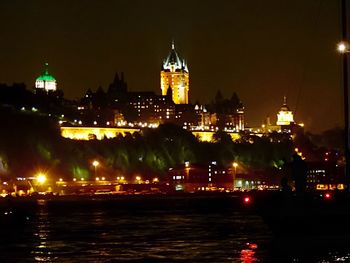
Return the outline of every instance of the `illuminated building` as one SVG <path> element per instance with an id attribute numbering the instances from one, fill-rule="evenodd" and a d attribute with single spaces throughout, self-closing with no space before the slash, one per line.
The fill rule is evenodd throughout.
<path id="1" fill-rule="evenodd" d="M 326 161 L 320 162 L 307 162 L 308 171 L 307 172 L 307 188 L 313 190 L 333 190 L 337 189 L 342 191 L 346 182 L 346 179 L 344 175 L 344 167 L 340 166 L 334 161 Z"/>
<path id="2" fill-rule="evenodd" d="M 201 120 L 201 116 L 199 114 L 195 109 L 195 106 L 191 104 L 179 104 L 175 105 L 175 123 L 180 126 L 197 126 L 199 125 Z"/>
<path id="3" fill-rule="evenodd" d="M 48 92 L 52 91 L 56 91 L 57 87 L 56 79 L 51 75 L 49 74 L 48 69 L 48 63 L 45 63 L 45 68 L 42 74 L 36 79 L 35 86 L 36 90 L 42 90 Z"/>
<path id="4" fill-rule="evenodd" d="M 294 119 L 292 111 L 291 111 L 287 105 L 286 101 L 286 97 L 284 97 L 284 102 L 278 114 L 277 115 L 277 123 L 275 124 L 282 126 L 286 126 L 290 125 L 294 123 Z"/>
<path id="5" fill-rule="evenodd" d="M 232 175 L 229 169 L 222 166 L 216 165 L 218 164 L 214 161 L 207 165 L 199 164 L 193 164 L 189 162 L 186 163 L 177 167 L 173 168 L 168 171 L 168 175 L 171 179 L 176 190 L 182 190 L 186 192 L 207 191 L 215 191 L 219 190 L 222 191 L 232 189 Z"/>
<path id="6" fill-rule="evenodd" d="M 189 98 L 188 100 L 189 86 L 189 72 L 186 64 L 184 60 L 181 60 L 175 49 L 174 43 L 172 43 L 172 47 L 170 52 L 168 56 L 164 61 L 162 66 L 161 75 L 161 88 L 163 96 L 167 94 L 169 88 L 172 92 L 172 98 L 175 104 L 188 104 Z"/>
<path id="7" fill-rule="evenodd" d="M 276 133 L 274 132 L 291 134 L 292 135 L 303 131 L 304 127 L 304 123 L 299 123 L 299 124 L 294 121 L 294 117 L 293 113 L 289 108 L 286 101 L 286 97 L 284 97 L 284 102 L 277 114 L 277 120 L 275 124 L 272 122 L 269 116 L 266 117 L 261 126 L 257 127 L 252 127 L 247 129 L 248 131 L 253 133 L 257 135 L 261 135 L 267 133 Z"/>
<path id="8" fill-rule="evenodd" d="M 175 109 L 174 104 L 171 97 L 158 95 L 152 92 L 129 92 L 128 95 L 129 111 L 134 113 L 132 117 L 132 121 L 141 122 L 154 123 L 161 124 L 159 123 L 170 122 L 174 120 L 175 114 Z"/>
<path id="9" fill-rule="evenodd" d="M 237 109 L 236 112 L 232 113 L 213 113 L 212 116 L 212 123 L 222 129 L 229 130 L 237 132 L 245 130 L 244 129 L 244 113 L 243 109 Z"/>

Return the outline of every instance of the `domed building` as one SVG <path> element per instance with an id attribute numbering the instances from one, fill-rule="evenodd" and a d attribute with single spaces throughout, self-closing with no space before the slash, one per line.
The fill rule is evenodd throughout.
<path id="1" fill-rule="evenodd" d="M 168 56 L 164 61 L 162 66 L 161 75 L 161 84 L 162 96 L 167 95 L 168 89 L 169 88 L 171 89 L 173 102 L 176 104 L 188 104 L 189 80 L 189 73 L 187 65 L 185 61 L 181 60 L 177 52 L 176 52 L 174 43 L 172 43 L 171 50 Z"/>
<path id="2" fill-rule="evenodd" d="M 48 92 L 57 90 L 57 84 L 56 80 L 53 76 L 49 74 L 48 67 L 48 63 L 45 63 L 45 67 L 43 72 L 36 80 L 35 85 L 35 89 L 39 91 L 40 90 Z"/>
<path id="3" fill-rule="evenodd" d="M 294 123 L 294 117 L 292 112 L 287 105 L 286 96 L 284 96 L 284 102 L 280 110 L 277 115 L 277 123 L 275 124 L 282 126 L 286 126 L 290 125 Z"/>

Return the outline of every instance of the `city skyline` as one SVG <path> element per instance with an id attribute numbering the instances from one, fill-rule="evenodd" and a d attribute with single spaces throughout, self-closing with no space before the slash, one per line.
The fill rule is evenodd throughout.
<path id="1" fill-rule="evenodd" d="M 62 89 L 68 98 L 80 97 L 89 88 L 95 90 L 100 85 L 106 88 L 111 81 L 116 71 L 124 71 L 130 90 L 137 91 L 151 90 L 160 95 L 160 82 L 159 71 L 162 62 L 168 53 L 173 38 L 179 52 L 187 61 L 191 73 L 190 84 L 190 100 L 193 104 L 197 99 L 202 103 L 209 103 L 208 98 L 213 98 L 218 89 L 228 98 L 235 90 L 245 104 L 248 126 L 259 126 L 267 115 L 274 119 L 286 95 L 297 122 L 304 121 L 307 130 L 319 132 L 342 124 L 341 89 L 341 74 L 340 59 L 334 47 L 340 38 L 339 29 L 339 10 L 338 3 L 328 3 L 291 1 L 281 4 L 276 1 L 271 1 L 250 6 L 242 1 L 233 2 L 223 1 L 212 10 L 210 3 L 194 1 L 181 8 L 181 0 L 178 6 L 165 3 L 163 8 L 170 12 L 159 12 L 159 1 L 151 1 L 146 4 L 139 1 L 132 5 L 128 3 L 108 1 L 101 3 L 90 3 L 81 8 L 81 3 L 55 2 L 49 4 L 42 1 L 33 1 L 19 5 L 19 0 L 1 4 L 4 15 L 0 20 L 1 24 L 6 26 L 3 31 L 4 39 L 9 39 L 0 43 L 0 76 L 0 82 L 8 83 L 17 82 L 25 82 L 30 89 L 41 70 L 43 63 L 50 62 L 50 72 L 57 78 L 58 88 Z M 177 15 L 183 19 L 165 19 Z"/>

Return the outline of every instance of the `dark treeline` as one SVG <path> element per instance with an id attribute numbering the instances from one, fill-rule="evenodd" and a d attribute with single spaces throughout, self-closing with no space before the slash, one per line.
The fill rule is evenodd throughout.
<path id="1" fill-rule="evenodd" d="M 157 129 L 145 130 L 141 133 L 129 134 L 111 139 L 84 141 L 75 141 L 67 139 L 61 137 L 57 121 L 51 117 L 28 111 L 20 111 L 5 107 L 0 110 L 1 127 L 0 134 L 0 174 L 10 176 L 29 176 L 40 170 L 44 170 L 56 176 L 69 178 L 74 177 L 87 179 L 95 174 L 92 165 L 92 161 L 98 159 L 101 164 L 98 172 L 107 176 L 122 174 L 126 176 L 137 173 L 144 175 L 154 175 L 165 176 L 169 168 L 184 164 L 186 161 L 199 164 L 206 164 L 212 161 L 216 161 L 222 165 L 230 167 L 233 161 L 239 161 L 244 166 L 259 169 L 277 168 L 283 164 L 282 160 L 290 159 L 292 146 L 290 140 L 282 135 L 276 134 L 276 138 L 270 136 L 261 138 L 242 134 L 241 139 L 233 142 L 230 136 L 223 132 L 216 133 L 214 137 L 215 143 L 199 142 L 193 134 L 177 126 L 169 124 L 162 125 Z"/>

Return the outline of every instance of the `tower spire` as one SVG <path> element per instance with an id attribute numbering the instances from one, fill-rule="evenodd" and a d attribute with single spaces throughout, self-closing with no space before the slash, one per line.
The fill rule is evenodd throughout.
<path id="1" fill-rule="evenodd" d="M 44 74 L 48 75 L 48 70 L 49 66 L 48 62 L 45 62 L 44 65 Z"/>
<path id="2" fill-rule="evenodd" d="M 284 96 L 283 104 L 286 105 L 287 105 L 287 98 L 288 97 Z"/>
<path id="3" fill-rule="evenodd" d="M 187 66 L 185 61 L 179 57 L 175 49 L 175 44 L 172 38 L 171 45 L 171 49 L 167 58 L 164 60 L 161 72 L 161 88 L 163 96 L 167 95 L 167 97 L 171 97 L 172 94 L 172 99 L 175 104 L 188 104 L 189 80 L 189 74 Z"/>

